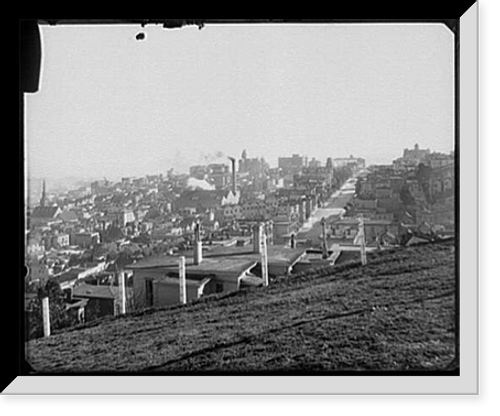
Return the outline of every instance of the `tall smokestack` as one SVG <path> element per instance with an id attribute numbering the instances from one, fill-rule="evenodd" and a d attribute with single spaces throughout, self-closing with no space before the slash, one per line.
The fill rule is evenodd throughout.
<path id="1" fill-rule="evenodd" d="M 236 190 L 237 186 L 236 181 L 236 162 L 235 158 L 231 157 L 228 158 L 231 160 L 231 166 L 232 182 L 231 187 L 232 185 L 232 191 L 235 196 L 236 194 Z"/>
<path id="2" fill-rule="evenodd" d="M 194 246 L 194 250 L 193 261 L 194 265 L 198 265 L 201 263 L 202 259 L 202 250 L 201 231 L 201 227 L 200 223 L 196 223 L 195 227 L 195 231 L 194 238 L 195 236 Z"/>

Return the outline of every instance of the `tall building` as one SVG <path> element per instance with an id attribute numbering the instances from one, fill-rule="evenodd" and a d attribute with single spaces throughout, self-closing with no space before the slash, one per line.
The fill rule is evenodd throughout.
<path id="1" fill-rule="evenodd" d="M 328 157 L 326 163 L 326 168 L 331 171 L 333 168 L 333 162 L 331 157 Z"/>
<path id="2" fill-rule="evenodd" d="M 208 167 L 208 176 L 209 180 L 215 187 L 218 190 L 227 188 L 230 185 L 232 176 L 228 166 L 224 164 L 210 164 Z"/>
<path id="3" fill-rule="evenodd" d="M 248 158 L 246 150 L 243 150 L 241 157 L 239 161 L 239 166 L 238 171 L 241 173 L 248 173 L 252 176 L 259 176 L 266 173 L 269 169 L 269 166 L 263 158 Z"/>
<path id="4" fill-rule="evenodd" d="M 403 156 L 393 161 L 393 165 L 395 169 L 400 170 L 404 170 L 410 168 L 414 168 L 418 166 L 422 162 L 429 157 L 430 153 L 430 149 L 420 149 L 418 144 L 415 144 L 413 149 L 409 149 L 405 148 L 403 152 Z"/>
<path id="5" fill-rule="evenodd" d="M 300 171 L 303 167 L 307 167 L 308 161 L 307 157 L 298 155 L 299 154 L 294 154 L 290 157 L 278 157 L 278 166 L 282 171 L 287 172 L 296 172 Z"/>
<path id="6" fill-rule="evenodd" d="M 430 154 L 430 149 L 420 149 L 418 144 L 415 144 L 413 149 L 404 149 L 403 156 L 404 159 L 411 160 L 417 162 L 417 163 L 424 159 L 424 158 Z"/>

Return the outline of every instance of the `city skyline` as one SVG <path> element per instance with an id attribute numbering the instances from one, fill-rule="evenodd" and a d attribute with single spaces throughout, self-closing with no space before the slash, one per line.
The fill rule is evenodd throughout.
<path id="1" fill-rule="evenodd" d="M 26 165 L 28 176 L 48 179 L 72 176 L 115 179 L 121 177 L 165 173 L 171 168 L 179 172 L 187 172 L 189 165 L 228 162 L 227 156 L 239 158 L 244 148 L 250 158 L 263 157 L 274 167 L 278 157 L 300 154 L 323 161 L 328 157 L 364 157 L 368 164 L 389 163 L 415 144 L 446 154 L 454 149 L 453 38 L 446 26 L 422 24 L 344 25 L 315 24 L 311 25 L 209 25 L 201 30 L 193 27 L 170 31 L 155 27 L 140 28 L 133 26 L 69 27 L 42 27 L 43 58 L 40 92 L 26 97 Z M 135 35 L 142 30 L 146 39 L 137 42 Z"/>

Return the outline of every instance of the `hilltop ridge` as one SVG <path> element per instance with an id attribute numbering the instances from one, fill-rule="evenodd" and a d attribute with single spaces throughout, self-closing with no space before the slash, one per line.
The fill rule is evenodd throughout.
<path id="1" fill-rule="evenodd" d="M 38 373 L 137 373 L 192 374 L 313 373 L 330 373 L 350 371 L 444 371 L 456 368 L 455 285 L 455 252 L 454 239 L 370 254 L 368 266 L 363 266 L 356 261 L 276 280 L 269 287 L 249 289 L 199 300 L 187 305 L 146 311 L 105 320 L 55 334 L 49 338 L 30 341 L 27 345 L 26 359 Z"/>

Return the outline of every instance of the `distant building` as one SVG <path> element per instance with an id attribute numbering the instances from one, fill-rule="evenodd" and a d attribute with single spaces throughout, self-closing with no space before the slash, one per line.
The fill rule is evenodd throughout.
<path id="1" fill-rule="evenodd" d="M 307 157 L 298 155 L 299 154 L 294 154 L 290 157 L 278 157 L 278 166 L 283 172 L 288 173 L 292 173 L 299 172 L 303 167 L 307 167 L 307 161 L 308 161 Z"/>
<path id="2" fill-rule="evenodd" d="M 247 155 L 246 150 L 244 150 L 239 161 L 239 169 L 238 169 L 240 173 L 249 173 L 252 177 L 264 175 L 269 169 L 269 166 L 263 158 L 248 158 Z"/>
<path id="3" fill-rule="evenodd" d="M 454 155 L 450 154 L 446 154 L 434 152 L 428 155 L 422 162 L 433 169 L 439 168 L 443 168 L 449 166 L 454 165 Z"/>
<path id="4" fill-rule="evenodd" d="M 71 235 L 71 245 L 76 245 L 83 248 L 88 248 L 96 244 L 100 244 L 100 237 L 99 233 L 95 232 L 82 232 Z"/>
<path id="5" fill-rule="evenodd" d="M 314 167 L 310 166 L 307 168 L 303 168 L 301 172 L 294 174 L 293 180 L 293 184 L 295 188 L 303 188 L 313 190 L 318 194 L 325 192 L 332 184 L 332 172 L 326 167 L 322 167 L 318 166 Z"/>
<path id="6" fill-rule="evenodd" d="M 309 161 L 308 167 L 313 168 L 317 168 L 321 167 L 321 161 L 318 160 L 314 158 L 313 159 Z"/>
<path id="7" fill-rule="evenodd" d="M 433 200 L 446 198 L 447 197 L 454 196 L 455 190 L 455 177 L 454 164 L 448 164 L 441 167 L 432 169 L 429 182 L 429 187 L 430 195 Z"/>
<path id="8" fill-rule="evenodd" d="M 225 219 L 227 220 L 234 219 L 238 219 L 242 218 L 242 206 L 238 204 L 234 204 L 236 205 L 225 205 L 223 208 L 223 214 Z"/>
<path id="9" fill-rule="evenodd" d="M 190 169 L 190 176 L 195 178 L 199 180 L 203 180 L 206 179 L 210 170 L 207 166 L 203 165 L 197 165 L 195 166 L 191 166 Z"/>
<path id="10" fill-rule="evenodd" d="M 132 210 L 122 209 L 109 209 L 106 214 L 107 220 L 111 222 L 118 227 L 123 227 L 126 225 L 135 221 L 135 215 Z"/>
<path id="11" fill-rule="evenodd" d="M 209 182 L 213 184 L 216 190 L 221 190 L 226 188 L 230 186 L 231 182 L 231 173 L 228 165 L 222 164 L 209 164 L 208 167 L 208 174 L 207 174 Z"/>
<path id="12" fill-rule="evenodd" d="M 71 209 L 65 209 L 59 214 L 59 218 L 65 223 L 75 223 L 79 221 L 79 216 L 75 210 Z"/>
<path id="13" fill-rule="evenodd" d="M 52 237 L 52 247 L 57 248 L 61 248 L 66 247 L 70 245 L 70 238 L 69 234 L 63 233 L 65 234 L 58 234 Z"/>
<path id="14" fill-rule="evenodd" d="M 420 161 L 430 154 L 430 149 L 420 149 L 418 144 L 415 144 L 413 149 L 404 149 L 403 156 L 404 159 L 409 159 L 417 161 Z"/>
<path id="15" fill-rule="evenodd" d="M 230 190 L 207 190 L 197 189 L 195 190 L 188 190 L 183 192 L 174 202 L 174 210 L 179 212 L 187 208 L 193 209 L 197 212 L 201 212 L 202 213 L 211 210 L 217 210 L 226 205 L 233 205 L 239 203 L 240 193 L 238 190 L 235 196 Z"/>
<path id="16" fill-rule="evenodd" d="M 397 159 L 393 161 L 393 165 L 394 169 L 399 170 L 403 170 L 416 167 L 426 159 L 430 154 L 430 149 L 420 149 L 418 144 L 415 144 L 413 149 L 404 149 L 402 157 Z"/>
<path id="17" fill-rule="evenodd" d="M 365 159 L 358 157 L 354 157 L 352 154 L 348 157 L 334 158 L 331 163 L 334 168 L 338 168 L 342 167 L 347 166 L 352 168 L 354 172 L 361 170 L 365 168 Z M 329 164 L 328 162 L 327 165 Z"/>
<path id="18" fill-rule="evenodd" d="M 97 195 L 101 194 L 105 194 L 111 192 L 111 182 L 105 179 L 104 180 L 100 180 L 92 182 L 90 186 L 92 194 Z"/>
<path id="19" fill-rule="evenodd" d="M 30 216 L 30 221 L 31 225 L 45 225 L 56 222 L 61 220 L 58 218 L 62 211 L 58 206 L 39 206 L 34 208 L 34 209 Z"/>
<path id="20" fill-rule="evenodd" d="M 28 273 L 26 276 L 26 279 L 31 282 L 39 282 L 44 283 L 48 280 L 50 276 L 48 268 L 44 263 L 40 261 L 35 257 L 29 257 L 27 261 Z"/>
<path id="21" fill-rule="evenodd" d="M 376 219 L 369 219 L 364 221 L 364 229 L 366 241 L 368 243 L 373 242 L 378 238 L 387 233 L 389 233 L 397 237 L 399 234 L 399 224 L 390 220 Z M 359 220 L 356 218 L 342 218 L 335 221 L 331 224 L 331 232 L 333 236 L 337 238 L 354 239 L 359 229 Z"/>

